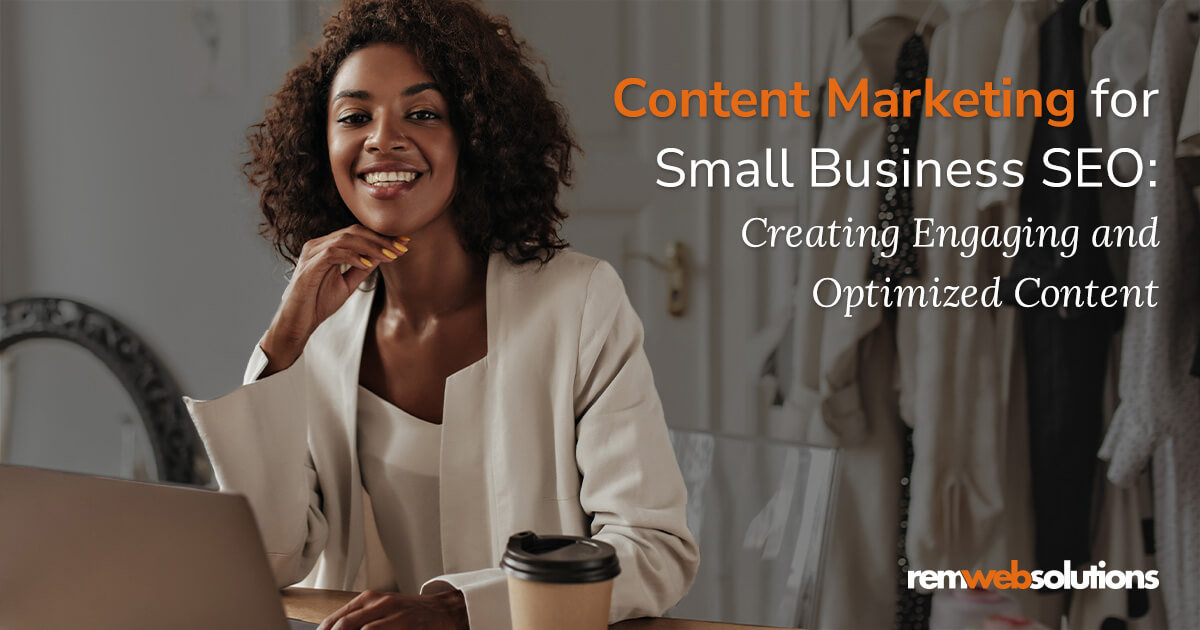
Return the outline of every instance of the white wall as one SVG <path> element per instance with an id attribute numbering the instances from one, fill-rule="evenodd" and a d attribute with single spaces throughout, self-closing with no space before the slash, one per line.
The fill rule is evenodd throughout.
<path id="1" fill-rule="evenodd" d="M 260 119 L 267 99 L 299 56 L 291 42 L 303 27 L 295 18 L 314 19 L 313 6 L 278 0 L 242 2 L 0 0 L 0 300 L 47 295 L 73 298 L 104 310 L 143 337 L 187 395 L 210 399 L 238 386 L 246 359 L 277 305 L 286 266 L 257 234 L 257 199 L 240 174 L 246 127 Z M 101 447 L 118 439 L 112 422 L 94 419 L 96 401 L 114 393 L 94 391 L 95 382 L 42 388 L 55 382 L 46 378 L 39 387 L 18 386 L 13 401 L 0 401 L 12 413 L 7 427 L 0 426 L 0 460 L 114 474 L 123 469 L 118 449 Z M 61 422 L 35 421 L 22 397 L 52 406 Z M 71 379 L 65 365 L 58 380 Z"/>
<path id="2" fill-rule="evenodd" d="M 289 5 L 283 2 L 99 2 L 4 0 L 0 49 L 0 110 L 3 114 L 3 195 L 0 210 L 0 298 L 57 294 L 90 303 L 125 323 L 144 338 L 190 396 L 211 397 L 235 388 L 249 350 L 267 324 L 277 302 L 285 266 L 274 258 L 269 245 L 256 235 L 257 212 L 254 197 L 239 173 L 245 128 L 260 118 L 265 102 L 291 63 Z M 216 17 L 222 39 L 211 49 L 201 35 L 205 17 Z"/>

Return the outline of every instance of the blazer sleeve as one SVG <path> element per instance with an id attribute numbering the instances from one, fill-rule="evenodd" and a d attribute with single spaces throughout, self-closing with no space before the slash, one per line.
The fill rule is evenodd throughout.
<path id="1" fill-rule="evenodd" d="M 278 586 L 283 587 L 302 580 L 312 569 L 325 546 L 328 530 L 326 518 L 321 509 L 321 497 L 316 472 L 308 446 L 308 422 L 305 398 L 307 371 L 303 354 L 291 367 L 259 380 L 268 358 L 257 345 L 246 370 L 243 386 L 220 398 L 205 401 L 184 397 L 184 401 L 204 443 L 221 490 L 237 492 L 247 498 L 257 521 Z"/>
<path id="2" fill-rule="evenodd" d="M 584 511 L 591 516 L 591 535 L 616 547 L 622 571 L 614 584 L 610 623 L 639 616 L 661 616 L 684 596 L 694 580 L 699 561 L 698 547 L 686 524 L 686 490 L 669 438 L 661 404 L 643 346 L 643 328 L 613 267 L 601 260 L 591 274 L 583 312 L 576 386 L 576 457 L 581 475 L 580 501 Z"/>
<path id="3" fill-rule="evenodd" d="M 502 569 L 492 567 L 478 570 L 443 575 L 429 580 L 422 585 L 420 592 L 424 595 L 434 594 L 456 589 L 462 593 L 467 612 L 469 629 L 474 630 L 512 630 L 506 575 Z"/>

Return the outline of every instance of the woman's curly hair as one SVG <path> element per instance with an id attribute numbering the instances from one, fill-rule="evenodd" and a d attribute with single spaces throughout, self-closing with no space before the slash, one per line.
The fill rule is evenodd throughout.
<path id="1" fill-rule="evenodd" d="M 287 73 L 283 86 L 271 99 L 263 120 L 248 130 L 250 159 L 243 165 L 243 174 L 261 191 L 260 206 L 264 216 L 261 232 L 285 258 L 294 263 L 306 241 L 357 222 L 336 189 L 328 157 L 326 122 L 330 86 L 341 63 L 352 53 L 373 43 L 398 43 L 409 49 L 438 85 L 450 106 L 450 122 L 460 139 L 455 198 L 451 202 L 454 223 L 465 251 L 482 257 L 499 251 L 514 263 L 545 262 L 568 244 L 557 234 L 567 214 L 557 205 L 559 186 L 572 184 L 572 151 L 577 149 L 563 106 L 550 98 L 525 42 L 515 37 L 506 18 L 489 14 L 467 0 L 350 0 L 325 24 L 323 41 L 302 64 Z"/>

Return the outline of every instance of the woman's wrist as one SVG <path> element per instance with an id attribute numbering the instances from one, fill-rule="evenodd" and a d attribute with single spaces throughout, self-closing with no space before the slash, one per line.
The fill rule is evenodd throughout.
<path id="1" fill-rule="evenodd" d="M 274 326 L 264 334 L 259 344 L 268 361 L 259 378 L 264 378 L 288 368 L 298 359 L 304 348 L 307 339 L 287 338 L 274 333 Z"/>
<path id="2" fill-rule="evenodd" d="M 429 596 L 434 600 L 438 602 L 449 616 L 454 619 L 456 627 L 462 630 L 469 630 L 469 620 L 465 601 L 465 597 L 461 590 L 453 589 Z"/>

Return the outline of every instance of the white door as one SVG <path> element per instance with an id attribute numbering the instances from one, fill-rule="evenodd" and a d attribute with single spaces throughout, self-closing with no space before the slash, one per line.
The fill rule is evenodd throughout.
<path id="1" fill-rule="evenodd" d="M 669 190 L 656 185 L 656 153 L 669 145 L 700 155 L 710 152 L 709 124 L 699 120 L 631 119 L 620 116 L 613 104 L 613 89 L 623 77 L 643 77 L 650 86 L 681 88 L 699 84 L 708 73 L 702 61 L 710 56 L 711 11 L 705 4 L 656 2 L 509 0 L 487 2 L 490 9 L 509 16 L 517 35 L 526 39 L 547 64 L 556 95 L 566 107 L 584 154 L 577 162 L 576 186 L 564 195 L 563 205 L 571 212 L 564 233 L 575 250 L 609 261 L 619 272 L 646 329 L 646 347 L 670 426 L 702 428 L 711 425 L 713 370 L 711 251 L 712 193 L 683 187 Z M 663 268 L 669 242 L 683 243 L 688 258 L 686 308 L 681 317 L 668 314 L 668 274 Z"/>

